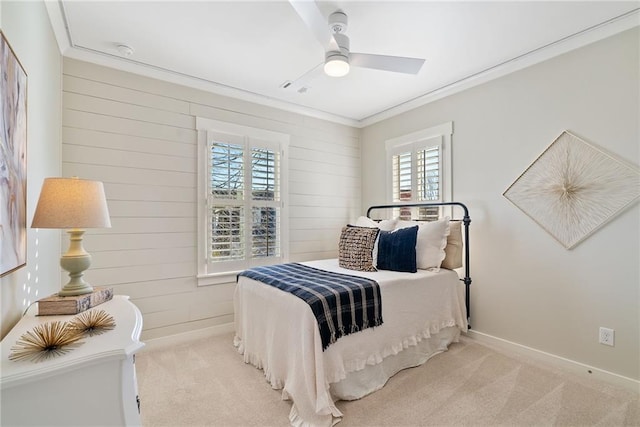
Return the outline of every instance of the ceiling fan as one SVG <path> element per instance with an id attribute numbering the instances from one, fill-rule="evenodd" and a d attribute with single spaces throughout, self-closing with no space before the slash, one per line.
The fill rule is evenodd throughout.
<path id="1" fill-rule="evenodd" d="M 417 74 L 425 61 L 424 59 L 350 52 L 349 45 L 349 39 L 345 34 L 348 22 L 348 17 L 343 11 L 339 10 L 331 14 L 327 21 L 314 1 L 296 0 L 289 0 L 292 6 L 324 48 L 325 52 L 324 70 L 327 75 L 335 77 L 340 77 L 348 74 L 351 66 L 368 68 L 408 74 Z"/>

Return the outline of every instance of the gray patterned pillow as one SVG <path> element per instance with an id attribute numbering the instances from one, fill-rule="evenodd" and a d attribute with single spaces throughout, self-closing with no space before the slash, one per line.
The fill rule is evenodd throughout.
<path id="1" fill-rule="evenodd" d="M 377 271 L 373 264 L 373 250 L 375 242 L 379 232 L 379 228 L 374 228 L 351 226 L 347 226 L 342 228 L 339 244 L 339 266 L 348 269 L 362 271 Z"/>

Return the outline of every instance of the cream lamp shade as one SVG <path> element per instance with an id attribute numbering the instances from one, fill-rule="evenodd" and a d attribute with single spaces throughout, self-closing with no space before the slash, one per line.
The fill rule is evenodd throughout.
<path id="1" fill-rule="evenodd" d="M 45 178 L 32 223 L 31 228 L 57 228 L 62 229 L 81 228 L 107 228 L 111 226 L 106 199 L 102 182 L 85 180 L 74 178 Z"/>
<path id="2" fill-rule="evenodd" d="M 69 272 L 70 280 L 59 293 L 60 296 L 82 295 L 93 291 L 93 287 L 83 280 L 84 271 L 88 269 L 91 263 L 91 255 L 85 251 L 82 245 L 82 237 L 86 228 L 107 228 L 111 226 L 106 199 L 102 182 L 72 178 L 45 178 L 31 226 L 33 228 L 51 228 L 66 229 L 70 236 L 70 248 L 61 258 L 60 265 Z"/>

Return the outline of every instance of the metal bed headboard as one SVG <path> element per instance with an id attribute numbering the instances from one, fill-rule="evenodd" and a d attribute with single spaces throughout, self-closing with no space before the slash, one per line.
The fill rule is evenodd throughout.
<path id="1" fill-rule="evenodd" d="M 470 286 L 472 281 L 470 277 L 469 254 L 469 226 L 471 221 L 467 207 L 463 203 L 457 202 L 435 202 L 431 203 L 416 203 L 381 205 L 377 205 L 369 207 L 366 215 L 370 218 L 371 210 L 410 207 L 429 207 L 452 206 L 458 206 L 462 208 L 464 212 L 462 220 L 464 228 L 464 278 L 459 279 L 465 284 L 465 303 L 467 315 L 468 329 L 471 329 L 470 316 L 470 301 L 469 297 L 470 293 Z"/>

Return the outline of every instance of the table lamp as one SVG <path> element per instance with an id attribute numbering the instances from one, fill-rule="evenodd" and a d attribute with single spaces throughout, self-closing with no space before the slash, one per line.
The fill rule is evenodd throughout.
<path id="1" fill-rule="evenodd" d="M 86 228 L 110 228 L 111 226 L 106 199 L 102 182 L 85 180 L 73 178 L 45 178 L 32 223 L 30 228 L 55 228 L 66 229 L 70 237 L 70 245 L 68 251 L 62 255 L 60 262 L 61 267 L 69 273 L 70 280 L 57 295 L 62 296 L 71 296 L 87 294 L 93 292 L 93 287 L 83 280 L 84 271 L 88 269 L 91 263 L 91 255 L 84 250 L 82 243 L 83 235 Z"/>

